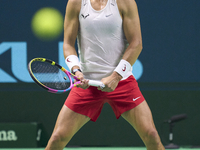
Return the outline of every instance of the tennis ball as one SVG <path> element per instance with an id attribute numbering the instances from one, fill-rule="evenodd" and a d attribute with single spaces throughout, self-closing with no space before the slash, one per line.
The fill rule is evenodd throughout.
<path id="1" fill-rule="evenodd" d="M 64 20 L 62 15 L 57 9 L 49 7 L 45 7 L 37 11 L 34 15 L 32 19 L 31 25 L 32 29 L 33 32 L 35 36 L 41 40 L 48 41 L 54 40 L 54 39 L 58 38 L 61 34 L 63 30 L 63 24 Z"/>

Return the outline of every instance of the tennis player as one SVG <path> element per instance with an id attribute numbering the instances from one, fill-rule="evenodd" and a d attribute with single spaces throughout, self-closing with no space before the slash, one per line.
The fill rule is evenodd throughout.
<path id="1" fill-rule="evenodd" d="M 143 96 L 133 75 L 131 69 L 142 50 L 142 41 L 139 17 L 137 6 L 135 0 L 69 0 L 66 9 L 64 28 L 64 42 L 63 49 L 66 63 L 71 71 L 78 77 L 80 78 L 82 82 L 79 86 L 72 89 L 59 114 L 54 130 L 46 148 L 46 150 L 62 150 L 67 144 L 76 132 L 85 124 L 90 120 L 95 122 L 99 116 L 103 106 L 106 102 L 110 104 L 117 118 L 121 116 L 128 122 L 130 123 L 137 132 L 147 148 L 147 150 L 164 150 L 164 149 L 157 131 L 153 122 L 152 115 L 147 103 Z M 105 88 L 88 86 L 88 79 L 99 80 L 105 84 Z M 79 60 L 75 48 L 76 37 L 78 41 Z"/>

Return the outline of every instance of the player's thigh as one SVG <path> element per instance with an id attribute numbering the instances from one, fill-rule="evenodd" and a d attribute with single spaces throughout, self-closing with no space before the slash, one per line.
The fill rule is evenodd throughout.
<path id="1" fill-rule="evenodd" d="M 90 118 L 81 114 L 75 112 L 68 108 L 67 106 L 63 105 L 63 106 L 58 116 L 55 127 L 53 133 L 55 135 L 57 135 L 65 137 L 70 137 L 74 135 L 80 128 L 90 120 Z"/>
<path id="2" fill-rule="evenodd" d="M 144 136 L 148 134 L 148 132 L 155 131 L 156 131 L 151 111 L 146 101 L 144 101 L 136 107 L 122 114 L 122 117 L 126 120 L 133 126 L 140 136 Z"/>

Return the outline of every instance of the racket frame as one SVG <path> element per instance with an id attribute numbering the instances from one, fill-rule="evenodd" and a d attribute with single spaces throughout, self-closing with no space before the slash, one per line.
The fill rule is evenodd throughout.
<path id="1" fill-rule="evenodd" d="M 77 77 L 73 74 L 68 71 L 63 67 L 61 66 L 57 63 L 51 60 L 44 58 L 35 58 L 31 60 L 28 65 L 28 70 L 31 77 L 37 84 L 49 92 L 54 93 L 63 93 L 70 90 L 72 87 L 76 86 L 81 83 Z M 60 69 L 62 71 L 68 76 L 70 83 L 70 87 L 66 89 L 62 90 L 57 90 L 50 88 L 46 86 L 38 80 L 37 79 L 34 75 L 32 71 L 31 66 L 32 62 L 34 62 L 35 61 L 46 62 L 52 65 L 54 65 Z M 77 82 L 73 83 L 72 77 L 73 78 L 76 80 L 77 80 Z"/>

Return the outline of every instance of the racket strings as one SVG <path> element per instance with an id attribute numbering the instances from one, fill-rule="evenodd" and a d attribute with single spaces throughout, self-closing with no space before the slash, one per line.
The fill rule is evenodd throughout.
<path id="1" fill-rule="evenodd" d="M 70 83 L 65 79 L 69 77 L 68 76 L 56 66 L 46 62 L 34 61 L 36 62 L 32 62 L 31 66 L 33 75 L 34 75 L 37 80 L 44 85 L 50 88 L 58 90 L 62 90 L 67 89 L 70 85 Z"/>

